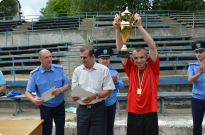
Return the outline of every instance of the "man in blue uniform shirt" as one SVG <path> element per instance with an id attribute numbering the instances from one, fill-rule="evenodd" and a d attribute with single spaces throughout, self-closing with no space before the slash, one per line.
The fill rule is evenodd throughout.
<path id="1" fill-rule="evenodd" d="M 1 93 L 6 90 L 6 82 L 3 75 L 2 71 L 0 71 L 0 95 L 1 97 Z"/>
<path id="2" fill-rule="evenodd" d="M 42 135 L 51 135 L 52 133 L 53 119 L 54 119 L 56 130 L 55 134 L 58 135 L 64 135 L 65 116 L 64 97 L 64 92 L 68 90 L 69 88 L 69 80 L 64 72 L 63 67 L 63 66 L 52 64 L 52 56 L 50 51 L 45 49 L 44 49 L 39 52 L 39 56 L 38 58 L 41 63 L 41 65 L 35 69 L 36 70 L 31 71 L 25 94 L 28 99 L 36 105 L 39 105 L 41 118 L 45 121 L 42 124 Z M 42 94 L 53 87 L 54 85 L 55 87 L 54 91 L 50 94 L 55 95 L 55 97 L 45 102 L 41 98 Z M 31 92 L 36 92 L 38 97 L 34 98 L 31 93 Z"/>
<path id="3" fill-rule="evenodd" d="M 192 44 L 192 49 L 195 51 L 198 62 L 189 64 L 188 75 L 188 80 L 189 82 L 193 82 L 192 97 L 192 106 L 193 124 L 193 135 L 202 135 L 202 124 L 205 108 L 205 69 L 205 41 L 197 41 Z"/>
<path id="4" fill-rule="evenodd" d="M 113 50 L 111 48 L 107 47 L 103 47 L 99 49 L 95 52 L 95 57 L 98 58 L 98 62 L 103 65 L 109 68 L 110 74 L 115 85 L 116 90 L 113 90 L 111 95 L 107 97 L 105 101 L 107 113 L 107 135 L 114 135 L 113 128 L 114 130 L 114 124 L 116 108 L 116 97 L 118 89 L 122 89 L 124 88 L 124 84 L 120 78 L 117 71 L 112 69 L 113 68 L 108 67 L 110 63 L 110 58 L 113 54 Z M 91 131 L 90 135 L 93 135 L 92 130 Z"/>

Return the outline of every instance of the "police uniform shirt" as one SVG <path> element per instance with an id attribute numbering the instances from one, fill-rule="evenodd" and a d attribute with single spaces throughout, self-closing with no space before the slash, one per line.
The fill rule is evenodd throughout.
<path id="1" fill-rule="evenodd" d="M 105 102 L 106 106 L 110 106 L 114 104 L 116 101 L 116 97 L 118 89 L 123 89 L 124 88 L 124 84 L 122 80 L 120 78 L 118 74 L 117 80 L 118 81 L 114 83 L 116 89 L 112 91 L 111 95 L 106 98 Z M 116 73 L 119 73 L 117 71 L 109 67 L 108 68 L 110 72 L 111 77 L 112 75 L 116 75 Z"/>
<path id="2" fill-rule="evenodd" d="M 6 82 L 3 75 L 2 71 L 0 71 L 0 85 L 6 84 Z"/>
<path id="3" fill-rule="evenodd" d="M 59 88 L 63 86 L 68 83 L 69 83 L 69 80 L 64 72 L 63 67 L 63 66 L 52 64 L 50 69 L 51 70 L 47 71 L 41 65 L 30 73 L 30 75 L 29 80 L 27 85 L 26 90 L 30 92 L 35 92 L 37 93 L 37 97 L 41 97 L 42 94 L 54 86 L 56 87 L 54 88 Z M 60 93 L 60 94 L 49 100 L 43 103 L 42 104 L 42 105 L 50 107 L 55 107 L 59 105 L 59 104 L 63 102 L 64 98 L 64 93 Z"/>
<path id="4" fill-rule="evenodd" d="M 203 73 L 198 79 L 193 82 L 192 97 L 197 99 L 201 99 L 204 100 L 205 98 L 205 82 L 204 84 L 205 80 L 205 74 Z M 196 68 L 200 67 L 202 66 L 198 63 L 200 62 L 195 62 L 197 63 L 190 63 L 189 66 L 188 72 L 188 76 L 192 76 L 198 73 L 196 70 Z"/>
<path id="5" fill-rule="evenodd" d="M 93 94 L 96 93 L 97 93 L 103 90 L 114 90 L 115 88 L 114 84 L 109 71 L 107 67 L 103 65 L 99 64 L 95 62 L 93 68 L 90 70 L 89 70 L 83 65 L 80 66 L 75 69 L 73 74 L 72 81 L 72 91 L 75 87 L 75 86 L 79 84 L 84 90 L 92 92 Z M 106 98 L 95 99 L 91 102 L 88 104 L 94 104 L 103 100 L 107 98 L 105 97 Z M 84 105 L 86 104 L 81 101 L 84 99 L 88 97 L 80 97 L 80 98 L 77 102 L 82 105 Z"/>

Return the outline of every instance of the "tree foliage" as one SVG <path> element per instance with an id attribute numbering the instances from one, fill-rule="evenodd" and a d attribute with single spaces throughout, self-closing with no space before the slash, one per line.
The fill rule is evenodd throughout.
<path id="1" fill-rule="evenodd" d="M 153 0 L 153 5 L 152 9 L 155 10 L 172 10 L 187 11 L 203 10 L 205 10 L 205 2 L 202 0 Z"/>
<path id="2" fill-rule="evenodd" d="M 17 14 L 18 10 L 18 6 L 16 0 L 2 0 L 0 3 L 0 17 L 11 16 L 15 16 Z M 13 19 L 13 17 L 8 18 L 11 19 Z"/>
<path id="3" fill-rule="evenodd" d="M 55 16 L 51 14 L 55 14 L 56 18 L 58 16 L 66 16 L 66 13 L 69 13 L 71 5 L 69 4 L 71 3 L 70 0 L 50 0 L 46 3 L 46 7 L 41 9 L 40 13 L 44 16 L 41 16 L 41 18 L 46 17 L 51 17 Z"/>
<path id="4" fill-rule="evenodd" d="M 147 10 L 145 11 L 158 10 L 175 10 L 188 11 L 201 10 L 205 10 L 205 2 L 202 0 L 48 0 L 46 7 L 41 9 L 42 16 L 40 17 L 47 17 L 49 16 L 45 14 L 71 13 L 80 12 L 93 12 L 120 11 L 124 11 L 126 7 L 127 5 L 129 9 L 129 11 L 139 12 L 140 10 L 142 11 Z M 61 15 L 57 15 L 55 16 L 59 16 Z"/>

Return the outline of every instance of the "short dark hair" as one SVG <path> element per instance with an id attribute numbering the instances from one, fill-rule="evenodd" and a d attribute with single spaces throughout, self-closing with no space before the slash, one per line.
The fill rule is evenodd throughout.
<path id="1" fill-rule="evenodd" d="M 145 50 L 143 51 L 147 52 L 145 48 L 142 46 L 137 46 L 134 50 L 134 51 L 139 52 L 142 50 Z"/>
<path id="2" fill-rule="evenodd" d="M 85 52 L 83 51 L 88 50 L 89 52 L 89 54 L 91 58 L 94 53 L 94 48 L 90 46 L 85 46 L 81 48 L 80 51 L 81 52 Z"/>

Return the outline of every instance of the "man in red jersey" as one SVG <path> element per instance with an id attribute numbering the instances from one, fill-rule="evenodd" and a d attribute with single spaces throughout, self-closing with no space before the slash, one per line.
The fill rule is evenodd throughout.
<path id="1" fill-rule="evenodd" d="M 141 17 L 137 14 L 134 19 L 136 25 L 149 48 L 149 55 L 147 53 L 144 47 L 138 47 L 133 51 L 133 55 L 132 57 L 133 61 L 129 58 L 121 58 L 122 64 L 127 75 L 129 79 L 129 87 L 127 99 L 127 110 L 128 114 L 127 127 L 127 135 L 158 135 L 158 127 L 157 104 L 157 96 L 158 86 L 160 71 L 160 64 L 159 57 L 155 43 L 151 37 L 147 32 L 141 25 Z M 120 51 L 123 45 L 122 39 L 120 35 L 120 24 L 119 17 L 116 17 L 113 22 L 113 26 L 115 27 L 116 33 L 116 46 L 118 51 Z M 149 56 L 149 59 L 147 63 L 148 57 Z"/>

